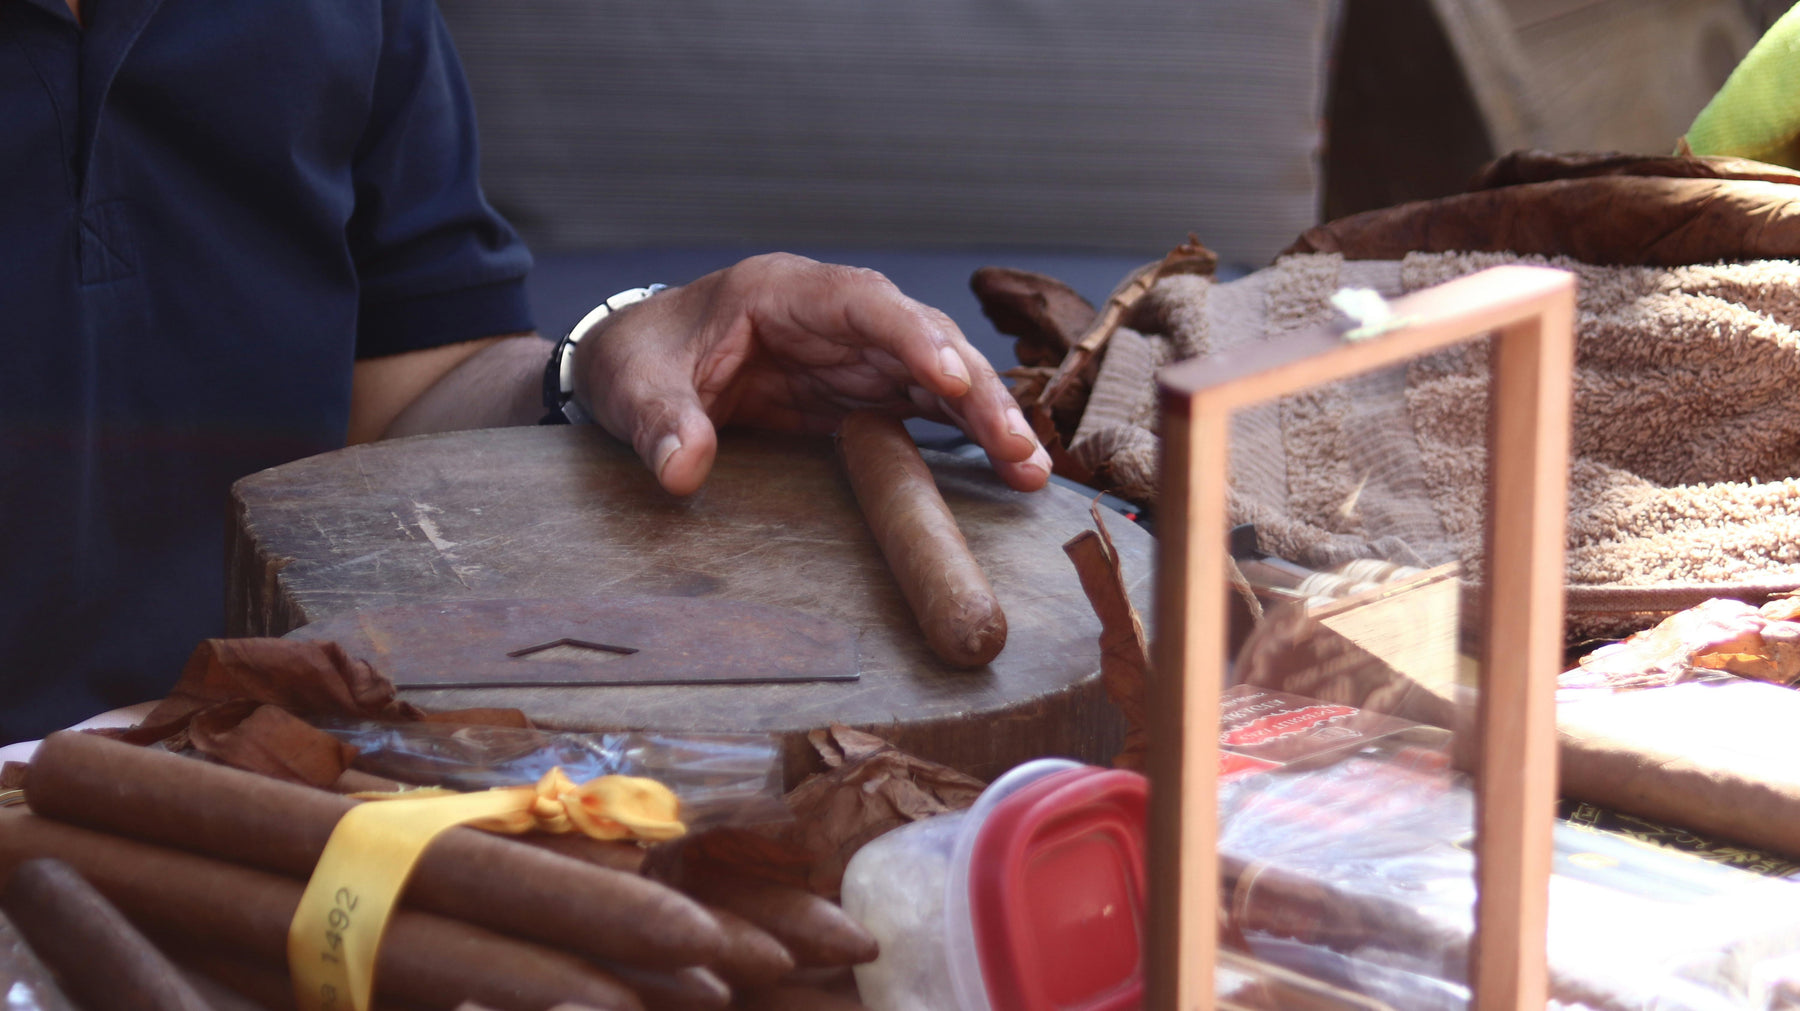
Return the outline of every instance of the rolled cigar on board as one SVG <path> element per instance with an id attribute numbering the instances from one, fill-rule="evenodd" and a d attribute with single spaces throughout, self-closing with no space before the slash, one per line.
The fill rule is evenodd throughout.
<path id="1" fill-rule="evenodd" d="M 880 954 L 877 939 L 833 902 L 805 890 L 773 882 L 709 868 L 685 872 L 680 885 L 692 895 L 709 905 L 737 914 L 771 935 L 787 949 L 800 966 L 844 966 L 872 961 Z"/>
<path id="2" fill-rule="evenodd" d="M 770 987 L 795 969 L 795 957 L 772 935 L 739 915 L 717 907 L 709 907 L 709 911 L 719 923 L 725 937 L 725 944 L 719 957 L 711 967 L 723 980 L 735 987 Z"/>
<path id="3" fill-rule="evenodd" d="M 66 863 L 53 859 L 32 859 L 15 866 L 0 893 L 0 905 L 34 951 L 56 975 L 66 993 L 87 1011 L 213 1011 L 210 1004 L 189 984 L 177 968 L 88 882 Z"/>
<path id="4" fill-rule="evenodd" d="M 179 936 L 202 948 L 217 947 L 285 965 L 289 928 L 304 886 L 294 879 L 61 823 L 13 808 L 0 809 L 0 878 L 28 860 L 53 855 L 69 864 L 135 924 L 155 934 Z M 576 955 L 501 935 L 461 921 L 401 908 L 391 917 L 376 958 L 375 981 L 377 995 L 420 1007 L 449 1008 L 471 999 L 500 1011 L 539 1011 L 571 1000 L 605 1011 L 643 1011 L 644 1005 L 629 987 Z"/>
<path id="5" fill-rule="evenodd" d="M 33 812 L 73 824 L 211 855 L 302 878 L 308 877 L 337 822 L 357 801 L 324 791 L 67 730 L 48 736 L 33 756 L 25 793 Z M 595 957 L 662 970 L 709 964 L 717 957 L 725 940 L 715 920 L 700 905 L 659 882 L 579 861 L 478 830 L 458 828 L 443 833 L 424 852 L 401 899 L 405 904 Z"/>
<path id="6" fill-rule="evenodd" d="M 914 441 L 897 418 L 873 412 L 853 412 L 841 423 L 838 446 L 856 498 L 898 584 L 934 652 L 950 664 L 974 668 L 991 662 L 1004 648 L 1007 632 L 1006 618 L 983 571 L 971 553 Z"/>

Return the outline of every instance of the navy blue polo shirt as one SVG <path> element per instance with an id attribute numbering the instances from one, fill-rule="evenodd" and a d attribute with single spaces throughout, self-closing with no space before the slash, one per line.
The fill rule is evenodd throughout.
<path id="1" fill-rule="evenodd" d="M 0 743 L 30 737 L 105 708 L 161 696 L 197 640 L 222 631 L 225 510 L 230 482 L 254 471 L 344 444 L 353 360 L 532 328 L 522 289 L 530 255 L 481 195 L 471 103 L 449 38 L 432 0 L 85 0 L 80 28 L 62 0 L 0 0 L 0 459 Z"/>

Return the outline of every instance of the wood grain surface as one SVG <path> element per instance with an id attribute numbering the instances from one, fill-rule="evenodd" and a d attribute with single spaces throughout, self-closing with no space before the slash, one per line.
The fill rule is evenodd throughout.
<path id="1" fill-rule="evenodd" d="M 1007 612 L 1012 631 L 1006 650 L 988 667 L 959 671 L 936 658 L 925 644 L 850 494 L 827 439 L 726 432 L 708 486 L 685 500 L 663 493 L 630 451 L 594 427 L 504 429 L 443 434 L 351 447 L 248 476 L 234 488 L 227 612 L 232 635 L 275 635 L 349 611 L 402 604 L 489 598 L 620 595 L 713 598 L 789 607 L 857 628 L 860 678 L 852 682 L 759 685 L 554 687 L 408 690 L 407 699 L 428 708 L 517 705 L 542 725 L 567 729 L 647 728 L 700 732 L 768 731 L 784 735 L 791 781 L 811 762 L 805 732 L 836 721 L 875 732 L 916 753 L 987 779 L 1027 758 L 1053 753 L 1106 762 L 1122 741 L 1122 724 L 1099 684 L 1099 625 L 1060 546 L 1091 523 L 1086 497 L 1058 486 L 1029 495 L 1008 490 L 982 462 L 928 453 L 937 482 Z M 1137 526 L 1115 516 L 1110 524 L 1139 608 L 1148 614 L 1154 540 Z"/>

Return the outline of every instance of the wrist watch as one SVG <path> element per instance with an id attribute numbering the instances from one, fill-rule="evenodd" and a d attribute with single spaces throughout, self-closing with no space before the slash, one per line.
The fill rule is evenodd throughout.
<path id="1" fill-rule="evenodd" d="M 626 307 L 646 299 L 669 286 L 658 283 L 615 293 L 587 313 L 555 346 L 546 364 L 543 379 L 543 401 L 547 413 L 538 423 L 547 425 L 591 422 L 574 398 L 574 360 L 576 347 L 583 338 L 608 316 Z"/>

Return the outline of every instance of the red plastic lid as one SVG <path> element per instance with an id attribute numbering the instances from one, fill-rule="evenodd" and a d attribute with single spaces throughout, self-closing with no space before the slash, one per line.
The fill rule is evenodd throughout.
<path id="1" fill-rule="evenodd" d="M 989 1002 L 994 1011 L 1112 1011 L 1138 1007 L 1142 999 L 1142 958 L 1144 919 L 1147 779 L 1134 772 L 1089 767 L 1052 774 L 1023 788 L 997 805 L 976 836 L 969 871 L 970 913 Z"/>

